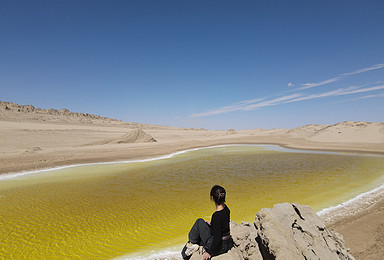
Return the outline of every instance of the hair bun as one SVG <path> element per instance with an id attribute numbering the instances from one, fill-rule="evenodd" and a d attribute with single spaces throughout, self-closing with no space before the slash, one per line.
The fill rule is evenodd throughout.
<path id="1" fill-rule="evenodd" d="M 211 190 L 210 195 L 212 199 L 213 199 L 216 204 L 221 204 L 225 203 L 225 200 L 226 192 L 224 188 L 218 185 L 214 185 Z"/>

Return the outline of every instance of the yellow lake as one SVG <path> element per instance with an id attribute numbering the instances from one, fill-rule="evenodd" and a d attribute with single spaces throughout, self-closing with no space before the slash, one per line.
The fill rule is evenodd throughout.
<path id="1" fill-rule="evenodd" d="M 294 202 L 310 205 L 316 211 L 344 202 L 362 193 L 373 189 L 384 183 L 384 156 L 307 152 L 284 149 L 274 146 L 225 146 L 201 149 L 178 154 L 170 158 L 141 162 L 87 165 L 40 172 L 0 180 L 0 259 L 109 259 L 124 255 L 147 255 L 186 242 L 189 229 L 197 217 L 209 219 L 215 207 L 209 200 L 209 190 L 215 183 L 224 186 L 227 191 L 227 203 L 231 211 L 231 219 L 238 223 L 245 221 L 252 222 L 257 211 L 264 207 L 270 207 L 279 202 Z"/>

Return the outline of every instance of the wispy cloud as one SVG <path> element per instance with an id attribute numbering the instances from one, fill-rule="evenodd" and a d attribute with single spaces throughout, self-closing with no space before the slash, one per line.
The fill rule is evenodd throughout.
<path id="1" fill-rule="evenodd" d="M 349 102 L 359 100 L 373 98 L 379 98 L 384 97 L 384 93 L 379 93 L 375 94 L 362 96 L 355 98 L 339 101 L 338 103 L 341 102 Z"/>
<path id="2" fill-rule="evenodd" d="M 203 112 L 190 115 L 190 117 L 202 117 L 206 116 L 222 114 L 235 111 L 248 111 L 267 106 L 272 106 L 277 105 L 284 101 L 291 99 L 296 98 L 302 95 L 303 94 L 292 94 L 285 96 L 265 101 L 262 101 L 266 99 L 264 98 L 248 100 L 247 100 L 235 103 L 228 106 L 221 107 Z"/>
<path id="3" fill-rule="evenodd" d="M 222 114 L 231 112 L 241 110 L 246 106 L 250 104 L 256 103 L 261 101 L 265 99 L 263 98 L 259 98 L 257 99 L 247 100 L 235 103 L 228 106 L 225 106 L 218 108 L 206 111 L 207 112 L 198 113 L 190 115 L 190 117 L 201 117 L 213 115 Z"/>
<path id="4" fill-rule="evenodd" d="M 370 67 L 365 68 L 357 70 L 352 72 L 341 74 L 341 76 L 346 76 L 353 75 L 369 71 L 379 69 L 384 68 L 384 64 L 378 64 L 374 65 Z"/>
<path id="5" fill-rule="evenodd" d="M 297 93 L 276 98 L 268 100 L 262 99 L 258 99 L 248 100 L 240 102 L 227 106 L 214 109 L 204 112 L 190 115 L 190 117 L 201 117 L 213 115 L 222 114 L 235 111 L 250 111 L 269 106 L 274 106 L 282 104 L 297 102 L 314 99 L 324 98 L 328 97 L 348 95 L 380 90 L 384 90 L 384 84 L 379 86 L 361 88 L 353 86 L 346 88 L 342 88 L 326 92 L 319 93 L 306 95 L 302 93 Z"/>
<path id="6" fill-rule="evenodd" d="M 370 91 L 374 91 L 384 89 L 384 85 L 379 86 L 371 87 L 358 89 L 351 91 L 345 92 L 345 94 L 352 94 L 366 92 Z"/>
<path id="7" fill-rule="evenodd" d="M 384 93 L 380 93 L 378 94 L 372 95 L 368 95 L 357 98 L 358 99 L 364 99 L 373 98 L 384 97 Z"/>
<path id="8" fill-rule="evenodd" d="M 341 88 L 325 92 L 317 93 L 297 93 L 300 91 L 335 82 L 350 76 L 370 71 L 384 68 L 384 63 L 360 69 L 350 72 L 344 73 L 332 78 L 318 82 L 301 84 L 301 87 L 297 88 L 293 88 L 296 85 L 291 82 L 288 83 L 288 87 L 293 89 L 284 92 L 297 92 L 292 94 L 281 96 L 283 93 L 275 95 L 275 98 L 266 98 L 268 97 L 246 100 L 217 108 L 211 109 L 204 112 L 191 114 L 189 117 L 196 118 L 222 114 L 238 111 L 252 111 L 263 107 L 274 106 L 282 104 L 298 102 L 308 100 L 330 97 L 364 93 L 373 91 L 384 90 L 384 85 L 380 82 L 376 82 L 376 84 L 382 84 L 375 86 L 353 86 L 346 88 Z M 359 97 L 359 99 L 383 96 L 380 94 L 374 94 L 372 95 L 367 95 L 363 97 Z"/>
<path id="9" fill-rule="evenodd" d="M 364 68 L 351 72 L 341 74 L 338 76 L 325 80 L 319 82 L 311 83 L 305 83 L 300 86 L 303 86 L 297 89 L 298 90 L 302 90 L 319 86 L 324 85 L 338 81 L 344 78 L 349 76 L 358 74 L 373 70 L 381 69 L 384 68 L 384 64 L 377 64 L 372 66 Z"/>
<path id="10" fill-rule="evenodd" d="M 302 95 L 302 94 L 298 93 L 300 94 L 293 94 L 277 98 L 270 100 L 248 105 L 242 108 L 241 110 L 246 111 L 255 110 L 262 107 L 278 105 L 282 103 L 284 101 L 291 100 L 298 97 Z"/>
<path id="11" fill-rule="evenodd" d="M 302 87 L 298 89 L 301 90 L 302 90 L 315 87 L 331 83 L 335 82 L 341 79 L 342 77 L 341 76 L 337 77 L 325 80 L 320 82 L 314 83 L 306 83 L 302 84 Z"/>
<path id="12" fill-rule="evenodd" d="M 313 94 L 298 98 L 287 101 L 283 103 L 288 103 L 301 101 L 313 99 L 328 97 L 333 96 L 337 96 L 348 95 L 353 94 L 366 92 L 379 90 L 384 89 L 384 85 L 380 86 L 365 88 L 356 89 L 356 87 L 341 88 L 336 90 L 326 92 L 322 93 Z"/>
<path id="13" fill-rule="evenodd" d="M 247 100 L 235 103 L 228 106 L 221 107 L 214 109 L 209 110 L 205 112 L 192 114 L 190 117 L 202 117 L 214 115 L 222 114 L 235 111 L 246 111 L 255 110 L 262 107 L 271 106 L 277 105 L 284 101 L 296 98 L 302 95 L 303 94 L 292 94 L 286 96 L 275 98 L 270 100 L 262 101 L 266 99 L 264 98 L 248 100 Z"/>

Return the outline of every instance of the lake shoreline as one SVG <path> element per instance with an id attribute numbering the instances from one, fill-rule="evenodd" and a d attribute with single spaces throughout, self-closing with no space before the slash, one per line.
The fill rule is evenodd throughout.
<path id="1" fill-rule="evenodd" d="M 16 173 L 48 169 L 55 167 L 66 167 L 70 165 L 150 159 L 185 150 L 218 145 L 232 145 L 236 144 L 255 145 L 278 145 L 285 148 L 316 151 L 369 154 L 384 155 L 383 128 L 383 123 L 344 122 L 328 126 L 310 125 L 293 129 L 277 129 L 265 130 L 261 129 L 243 130 L 233 132 L 199 129 L 191 129 L 111 121 L 103 122 L 96 120 L 86 122 L 78 121 L 69 117 L 58 118 L 48 115 L 39 117 L 35 115 L 36 119 L 32 119 L 29 115 L 15 112 L 3 115 L 0 122 L 0 176 L 4 178 L 12 173 Z M 344 236 L 347 245 L 358 259 L 380 259 L 384 254 L 384 243 L 380 238 L 384 232 L 384 221 L 379 216 L 384 216 L 384 199 L 380 198 L 362 212 L 345 218 L 329 226 Z M 158 142 L 144 143 L 130 143 L 95 145 L 88 144 L 121 137 L 129 131 L 139 128 L 151 135 Z M 353 211 L 353 205 L 348 205 L 349 208 Z"/>
<path id="2" fill-rule="evenodd" d="M 351 225 L 351 223 L 357 222 L 367 218 L 372 227 L 372 213 L 376 213 L 373 217 L 380 226 L 380 219 L 374 218 L 378 213 L 384 204 L 382 197 L 384 193 L 384 183 L 381 186 L 377 188 L 359 195 L 341 204 L 321 210 L 318 214 L 323 218 L 328 226 L 333 230 L 338 231 L 343 234 L 349 231 L 344 230 Z M 222 144 L 210 146 L 205 146 L 183 150 L 153 158 L 131 160 L 125 161 L 87 163 L 72 165 L 68 165 L 40 170 L 26 172 L 12 173 L 0 175 L 0 180 L 3 179 L 13 178 L 24 175 L 37 173 L 43 171 L 50 171 L 81 166 L 105 164 L 113 164 L 139 162 L 167 159 L 179 154 L 186 153 L 190 151 L 220 147 L 237 146 L 272 146 L 276 146 L 276 144 L 246 144 L 240 143 L 234 144 Z M 324 149 L 319 150 L 306 148 L 295 149 L 293 148 L 281 145 L 277 145 L 277 147 L 296 150 L 296 152 L 307 152 L 344 153 L 351 153 L 351 151 L 328 151 Z M 361 237 L 346 236 L 347 245 L 350 243 L 354 244 L 356 240 Z M 360 153 L 356 151 L 352 151 L 352 154 L 362 154 L 381 155 L 381 153 L 370 152 Z M 364 253 L 358 252 L 354 253 L 359 255 Z M 354 252 L 353 247 L 352 249 L 352 255 Z"/>
<path id="3" fill-rule="evenodd" d="M 295 144 L 294 140 L 286 139 L 285 142 L 270 142 L 262 140 L 246 140 L 249 138 L 244 137 L 240 138 L 234 138 L 214 141 L 210 140 L 195 142 L 201 144 L 191 144 L 189 141 L 184 144 L 174 143 L 168 143 L 159 145 L 158 143 L 132 144 L 127 144 L 103 146 L 95 146 L 91 149 L 80 149 L 76 147 L 69 149 L 43 151 L 35 153 L 31 153 L 17 154 L 17 156 L 10 155 L 0 156 L 0 161 L 3 165 L 0 169 L 0 176 L 5 175 L 33 171 L 40 171 L 54 168 L 67 167 L 72 167 L 75 165 L 79 165 L 111 163 L 116 163 L 137 160 L 150 160 L 157 157 L 167 156 L 167 155 L 193 149 L 208 148 L 214 146 L 239 145 L 274 145 L 289 149 L 310 151 L 348 153 L 384 155 L 384 151 L 382 151 L 375 146 L 362 146 L 356 145 L 349 147 L 345 147 L 341 144 L 329 146 L 323 143 L 313 144 L 306 142 Z"/>

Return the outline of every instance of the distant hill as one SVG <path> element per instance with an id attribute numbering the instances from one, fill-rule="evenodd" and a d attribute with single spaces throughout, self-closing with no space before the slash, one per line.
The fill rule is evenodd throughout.
<path id="1" fill-rule="evenodd" d="M 296 128 L 289 130 L 287 130 L 286 135 L 293 137 L 304 138 L 310 141 L 319 142 L 349 142 L 372 143 L 384 143 L 384 123 L 376 122 L 350 121 L 346 121 L 331 125 L 308 125 Z"/>
<path id="2" fill-rule="evenodd" d="M 125 122 L 120 120 L 93 114 L 72 112 L 65 108 L 59 110 L 57 109 L 47 109 L 37 108 L 32 105 L 21 105 L 11 102 L 0 101 L 0 120 L 24 122 L 43 122 L 58 123 L 81 124 L 110 125 L 117 125 L 129 128 L 152 129 L 183 129 L 181 128 L 169 127 L 165 126 L 148 124 L 133 122 Z"/>
<path id="3" fill-rule="evenodd" d="M 0 101 L 0 112 L 2 112 L 2 114 L 10 112 L 41 115 L 64 116 L 76 118 L 88 119 L 105 120 L 110 121 L 123 122 L 120 120 L 114 119 L 106 117 L 100 117 L 102 116 L 86 113 L 82 113 L 72 112 L 67 109 L 64 108 L 60 110 L 52 109 L 46 109 L 36 108 L 32 105 L 20 105 L 15 103 L 9 102 Z"/>

